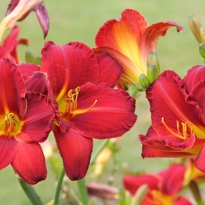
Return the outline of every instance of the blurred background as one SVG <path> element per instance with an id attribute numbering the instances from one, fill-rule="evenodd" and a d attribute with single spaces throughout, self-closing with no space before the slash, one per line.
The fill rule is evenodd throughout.
<path id="1" fill-rule="evenodd" d="M 56 1 L 46 0 L 43 2 L 47 9 L 50 20 L 50 28 L 46 38 L 44 41 L 42 31 L 34 12 L 33 12 L 22 22 L 17 23 L 21 30 L 19 37 L 25 37 L 29 39 L 29 47 L 19 46 L 18 50 L 20 54 L 21 63 L 25 61 L 25 53 L 28 49 L 36 56 L 40 56 L 41 50 L 45 41 L 52 41 L 58 44 L 64 44 L 74 41 L 79 41 L 84 43 L 91 47 L 95 47 L 94 39 L 98 30 L 107 20 L 120 18 L 122 11 L 127 8 L 131 8 L 139 11 L 146 19 L 150 25 L 159 21 L 167 20 L 176 22 L 184 28 L 182 33 L 178 33 L 175 28 L 171 28 L 164 37 L 160 37 L 157 46 L 157 52 L 160 59 L 161 71 L 166 70 L 174 70 L 182 77 L 185 75 L 188 69 L 197 64 L 203 64 L 203 60 L 200 56 L 198 50 L 199 45 L 189 28 L 188 21 L 189 16 L 194 13 L 205 23 L 205 2 L 202 0 L 193 1 L 181 0 L 174 0 L 170 1 L 164 0 L 114 0 L 110 1 L 104 0 L 99 1 L 95 0 L 60 0 Z M 122 182 L 123 170 L 128 169 L 135 171 L 143 171 L 156 172 L 166 167 L 171 159 L 141 159 L 141 146 L 138 140 L 138 134 L 145 134 L 150 125 L 150 119 L 149 106 L 145 98 L 145 93 L 140 93 L 136 101 L 136 113 L 138 116 L 137 124 L 124 136 L 118 141 L 119 150 L 107 165 L 102 176 L 97 180 L 104 183 L 112 182 L 113 186 L 122 187 Z M 27 198 L 20 187 L 13 171 L 10 166 L 0 172 L 0 199 L 1 203 L 9 205 L 25 205 L 30 204 Z M 54 197 L 56 181 L 56 176 L 48 162 L 48 179 L 34 186 L 45 204 Z M 0 18 L 3 19 L 6 12 L 7 7 L 10 1 L 6 0 L 0 2 Z M 88 182 L 95 180 L 92 174 L 92 167 L 85 180 Z M 75 182 L 69 182 L 69 189 L 76 191 L 76 186 Z M 95 150 L 98 145 L 100 141 L 95 141 Z M 62 198 L 61 204 L 67 204 Z"/>

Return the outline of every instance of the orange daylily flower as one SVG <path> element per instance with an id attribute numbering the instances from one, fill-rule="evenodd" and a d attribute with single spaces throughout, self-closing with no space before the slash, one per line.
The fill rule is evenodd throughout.
<path id="1" fill-rule="evenodd" d="M 120 80 L 119 85 L 123 86 L 128 83 L 139 84 L 139 76 L 142 74 L 147 75 L 147 61 L 148 57 L 151 52 L 156 50 L 157 41 L 160 36 L 164 36 L 170 27 L 176 27 L 178 32 L 182 30 L 182 27 L 175 23 L 174 22 L 166 21 L 156 23 L 150 26 L 148 24 L 144 17 L 137 11 L 131 9 L 127 9 L 122 12 L 122 17 L 118 20 L 113 19 L 106 22 L 99 30 L 96 36 L 95 42 L 97 48 L 94 49 L 95 53 L 106 52 L 114 58 L 123 68 L 123 73 Z"/>

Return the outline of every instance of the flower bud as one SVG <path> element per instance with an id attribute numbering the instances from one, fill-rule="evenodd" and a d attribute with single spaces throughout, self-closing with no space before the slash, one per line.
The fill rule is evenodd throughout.
<path id="1" fill-rule="evenodd" d="M 159 71 L 156 65 L 154 64 L 150 64 L 148 68 L 147 69 L 147 77 L 149 80 L 150 84 L 154 82 L 158 77 L 159 75 Z"/>
<path id="2" fill-rule="evenodd" d="M 143 74 L 142 73 L 139 77 L 139 81 L 140 87 L 144 90 L 145 90 L 149 87 L 150 83 L 149 79 Z"/>
<path id="3" fill-rule="evenodd" d="M 151 64 L 155 65 L 157 69 L 158 75 L 160 74 L 160 67 L 159 60 L 158 56 L 156 52 L 151 52 L 148 57 L 147 62 L 147 67 L 148 69 Z"/>
<path id="4" fill-rule="evenodd" d="M 193 14 L 189 16 L 189 22 L 188 20 L 190 28 L 198 42 L 201 43 L 201 36 L 200 31 L 201 23 L 197 17 Z"/>
<path id="5" fill-rule="evenodd" d="M 199 48 L 199 52 L 201 56 L 205 59 L 205 44 L 203 43 L 201 44 L 200 44 Z"/>

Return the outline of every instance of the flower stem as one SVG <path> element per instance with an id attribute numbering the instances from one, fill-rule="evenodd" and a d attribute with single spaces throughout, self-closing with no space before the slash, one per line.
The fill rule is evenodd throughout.
<path id="1" fill-rule="evenodd" d="M 57 205 L 59 201 L 59 198 L 62 185 L 63 179 L 65 175 L 65 171 L 63 167 L 58 181 L 58 182 L 55 195 L 54 201 L 53 205 Z"/>
<path id="2" fill-rule="evenodd" d="M 82 179 L 77 181 L 80 197 L 81 201 L 83 205 L 88 205 L 89 203 L 88 195 L 86 187 L 85 179 Z M 109 140 L 103 140 L 102 142 L 92 155 L 90 162 L 90 164 L 93 164 L 94 163 L 96 159 L 99 154 L 107 144 L 108 144 Z"/>
<path id="3" fill-rule="evenodd" d="M 86 184 L 84 179 L 79 180 L 77 181 L 78 187 L 79 192 L 81 201 L 83 205 L 88 205 L 89 204 L 88 201 L 89 203 L 87 189 L 86 188 Z"/>
<path id="4" fill-rule="evenodd" d="M 201 195 L 198 187 L 196 183 L 196 181 L 195 183 L 192 179 L 189 184 L 189 187 L 192 192 L 193 195 L 198 205 L 202 205 L 205 203 L 203 203 Z"/>
<path id="5" fill-rule="evenodd" d="M 32 204 L 35 205 L 43 205 L 43 203 L 35 191 L 35 189 L 31 186 L 33 185 L 28 184 L 23 180 L 20 178 L 18 178 L 18 180 L 22 188 Z"/>

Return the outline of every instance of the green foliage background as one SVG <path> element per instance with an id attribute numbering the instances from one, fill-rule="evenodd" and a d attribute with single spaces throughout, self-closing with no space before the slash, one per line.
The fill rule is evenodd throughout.
<path id="1" fill-rule="evenodd" d="M 94 40 L 95 36 L 100 26 L 108 20 L 113 18 L 117 19 L 121 17 L 121 12 L 126 8 L 132 8 L 138 11 L 145 16 L 150 25 L 157 22 L 166 20 L 173 21 L 184 27 L 183 33 L 177 33 L 175 28 L 170 29 L 165 37 L 161 37 L 158 42 L 157 51 L 160 59 L 161 71 L 169 69 L 174 70 L 182 77 L 185 75 L 188 69 L 197 64 L 203 64 L 203 60 L 200 56 L 198 50 L 198 43 L 190 31 L 188 24 L 188 16 L 194 12 L 205 24 L 205 2 L 202 0 L 193 1 L 181 0 L 173 0 L 169 1 L 165 0 L 114 0 L 110 1 L 106 0 L 52 0 L 45 0 L 44 3 L 47 9 L 50 19 L 50 28 L 46 40 L 54 41 L 57 44 L 64 44 L 73 41 L 79 41 L 83 42 L 91 47 L 95 47 Z M 114 184 L 116 186 L 121 187 L 122 169 L 125 165 L 135 171 L 143 171 L 143 170 L 155 172 L 167 166 L 169 159 L 141 159 L 141 146 L 138 141 L 138 134 L 142 133 L 145 134 L 150 124 L 150 116 L 148 103 L 145 99 L 144 93 L 141 93 L 138 97 L 136 104 L 136 113 L 138 117 L 137 123 L 133 129 L 120 139 L 119 145 L 120 149 L 116 156 L 118 168 L 115 173 Z M 1 204 L 14 205 L 27 205 L 29 202 L 18 183 L 10 166 L 0 172 L 0 200 Z M 19 37 L 27 37 L 30 42 L 29 47 L 20 46 L 19 49 L 21 60 L 23 63 L 26 50 L 30 50 L 35 56 L 39 56 L 45 41 L 39 23 L 33 11 L 24 21 L 18 23 L 21 30 Z M 55 192 L 55 178 L 53 173 L 49 168 L 47 180 L 34 186 L 42 199 L 45 203 L 51 200 Z M 113 161 L 112 159 L 100 181 L 106 183 L 113 167 Z M 0 1 L 0 16 L 2 20 L 10 1 Z M 74 182 L 70 184 L 71 189 L 76 186 Z M 88 172 L 88 180 L 91 178 Z M 96 142 L 96 147 L 99 142 Z M 61 204 L 64 204 L 63 199 Z"/>

